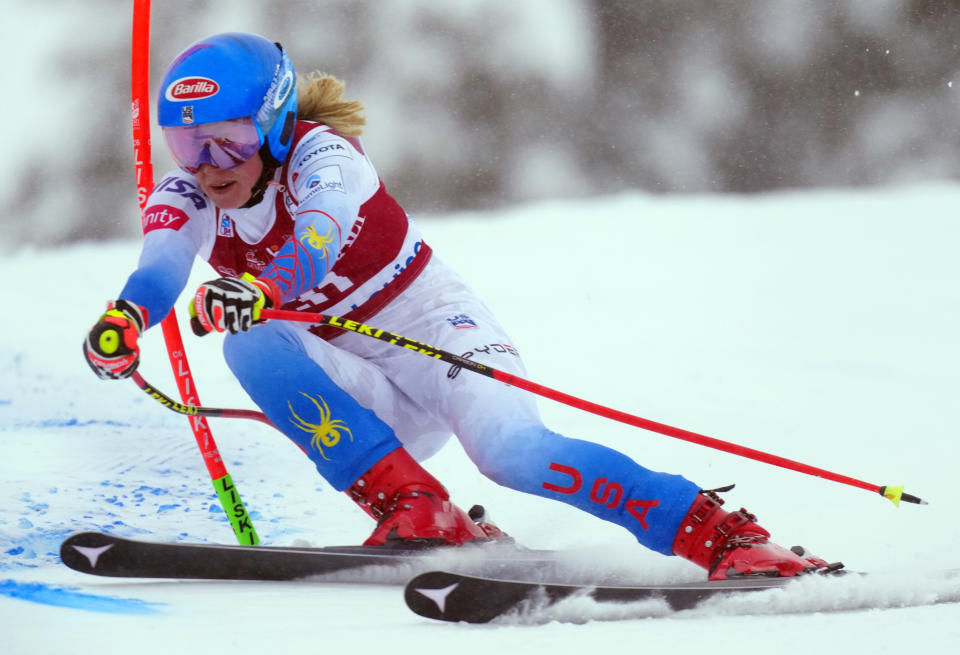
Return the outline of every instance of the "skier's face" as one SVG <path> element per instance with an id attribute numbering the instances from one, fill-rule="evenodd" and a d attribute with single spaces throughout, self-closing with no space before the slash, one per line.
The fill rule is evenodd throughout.
<path id="1" fill-rule="evenodd" d="M 205 195 L 220 209 L 235 209 L 241 207 L 250 199 L 253 187 L 259 178 L 263 170 L 263 163 L 258 153 L 242 164 L 229 169 L 221 169 L 208 164 L 202 164 L 195 175 L 196 179 Z"/>

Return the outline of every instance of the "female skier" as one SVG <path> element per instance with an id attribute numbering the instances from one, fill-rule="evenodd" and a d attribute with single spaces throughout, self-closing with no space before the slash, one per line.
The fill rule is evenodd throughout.
<path id="1" fill-rule="evenodd" d="M 190 299 L 189 313 L 195 333 L 226 332 L 223 355 L 239 383 L 277 428 L 302 448 L 331 486 L 344 491 L 379 523 L 365 544 L 456 544 L 502 536 L 494 526 L 473 518 L 451 502 L 443 485 L 417 463 L 437 452 L 452 432 L 483 475 L 508 488 L 564 502 L 628 529 L 644 546 L 666 555 L 677 554 L 707 569 L 711 579 L 750 574 L 790 576 L 825 567 L 827 562 L 777 546 L 747 511 L 726 512 L 718 496 L 679 476 L 649 471 L 619 452 L 594 443 L 564 437 L 545 428 L 530 394 L 354 333 L 260 318 L 263 307 L 327 313 L 382 326 L 449 351 L 479 356 L 498 369 L 524 377 L 524 366 L 505 331 L 467 285 L 435 255 L 417 228 L 385 188 L 360 141 L 362 104 L 343 100 L 341 81 L 315 73 L 299 80 L 283 47 L 254 34 L 231 33 L 211 36 L 191 45 L 172 62 L 159 88 L 158 116 L 167 148 L 178 166 L 153 189 L 142 217 L 144 237 L 138 266 L 84 341 L 85 358 L 102 379 L 129 377 L 139 364 L 138 335 L 164 318 L 185 286 L 195 255 L 204 258 L 221 277 L 200 286 Z"/>

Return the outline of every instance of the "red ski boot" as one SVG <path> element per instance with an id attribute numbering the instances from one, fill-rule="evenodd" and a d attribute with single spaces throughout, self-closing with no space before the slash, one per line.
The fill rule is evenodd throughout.
<path id="1" fill-rule="evenodd" d="M 347 490 L 348 495 L 372 517 L 378 521 L 378 527 L 363 545 L 458 545 L 478 539 L 484 541 L 502 537 L 503 533 L 490 523 L 476 522 L 465 512 L 450 501 L 446 489 L 401 447 L 379 461 Z"/>
<path id="2" fill-rule="evenodd" d="M 770 533 L 755 523 L 756 517 L 744 509 L 731 513 L 720 509 L 723 502 L 714 492 L 705 491 L 697 498 L 682 523 L 673 543 L 672 552 L 708 570 L 710 581 L 745 575 L 779 576 L 788 577 L 818 570 L 825 572 L 842 568 L 842 563 L 830 564 L 819 558 L 805 555 L 800 546 L 789 550 L 769 541 Z"/>

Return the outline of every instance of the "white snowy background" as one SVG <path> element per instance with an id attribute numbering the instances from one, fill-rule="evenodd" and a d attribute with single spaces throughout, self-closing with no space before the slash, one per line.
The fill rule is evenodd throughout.
<path id="1" fill-rule="evenodd" d="M 92 376 L 79 351 L 82 336 L 135 263 L 137 241 L 77 245 L 54 251 L 23 249 L 1 260 L 0 274 L 16 292 L 16 308 L 2 324 L 0 402 L 0 623 L 5 653 L 272 651 L 420 653 L 440 648 L 467 653 L 651 650 L 688 653 L 748 648 L 774 652 L 950 652 L 960 638 L 960 583 L 939 581 L 935 572 L 956 566 L 956 402 L 960 300 L 956 291 L 959 187 L 943 184 L 868 191 L 667 198 L 633 194 L 588 201 L 548 203 L 419 222 L 441 256 L 467 276 L 509 327 L 535 381 L 608 405 L 881 484 L 901 484 L 931 504 L 895 506 L 876 495 L 662 437 L 543 400 L 544 419 L 557 430 L 619 448 L 651 468 L 683 474 L 709 488 L 737 482 L 728 503 L 752 509 L 780 543 L 797 544 L 872 576 L 835 585 L 814 580 L 788 594 L 775 592 L 668 618 L 656 607 L 603 608 L 585 601 L 503 625 L 474 627 L 433 623 L 409 613 L 396 586 L 125 581 L 84 576 L 58 564 L 58 544 L 73 531 L 93 530 L 162 541 L 233 543 L 186 422 L 127 382 L 103 383 Z M 266 544 L 358 544 L 373 527 L 367 518 L 319 479 L 306 459 L 284 437 L 253 421 L 213 419 L 212 432 Z M 600 561 L 629 567 L 640 581 L 699 580 L 703 573 L 687 563 L 647 552 L 620 529 L 556 503 L 504 490 L 481 478 L 454 442 L 427 464 L 463 506 L 482 501 L 501 525 L 527 547 L 579 550 L 586 570 Z M 208 406 L 251 406 L 220 361 L 218 339 L 185 337 L 202 399 Z M 32 582 L 94 595 L 146 601 L 151 614 L 113 614 L 13 598 Z M 175 392 L 159 330 L 144 338 L 142 373 L 159 388 Z M 587 224 L 596 237 L 588 249 L 576 240 Z M 210 276 L 201 263 L 191 285 Z"/>

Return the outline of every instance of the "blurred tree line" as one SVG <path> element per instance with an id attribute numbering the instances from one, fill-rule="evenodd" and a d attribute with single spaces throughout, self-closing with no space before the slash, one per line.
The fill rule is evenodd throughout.
<path id="1" fill-rule="evenodd" d="M 347 80 L 347 95 L 367 104 L 366 145 L 392 193 L 415 215 L 493 207 L 547 197 L 579 197 L 634 189 L 652 192 L 754 192 L 787 188 L 884 184 L 958 177 L 960 162 L 960 1 L 926 0 L 462 0 L 452 3 L 400 0 L 383 3 L 344 0 L 271 2 L 187 0 L 153 4 L 151 71 L 154 97 L 165 66 L 186 45 L 214 31 L 250 30 L 283 42 L 301 73 L 321 69 Z M 36 141 L 14 168 L 2 203 L 19 218 L 5 227 L 8 243 L 127 237 L 138 234 L 129 130 L 129 16 L 109 0 L 95 0 L 84 7 L 100 17 L 92 34 L 60 42 L 50 83 L 63 83 L 72 100 L 63 100 L 62 122 L 75 138 L 66 154 L 61 141 Z M 170 167 L 155 127 L 154 156 L 157 178 Z M 50 159 L 55 150 L 59 158 L 55 193 L 51 193 Z"/>

